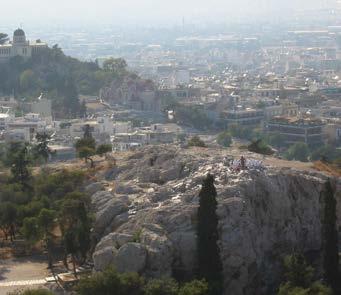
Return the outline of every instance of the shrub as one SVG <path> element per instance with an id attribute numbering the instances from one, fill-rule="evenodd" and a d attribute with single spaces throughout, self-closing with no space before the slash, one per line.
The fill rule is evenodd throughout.
<path id="1" fill-rule="evenodd" d="M 220 133 L 217 138 L 217 143 L 222 146 L 225 147 L 229 147 L 232 143 L 232 138 L 230 134 L 231 133 L 229 133 L 225 131 L 225 132 Z"/>
<path id="2" fill-rule="evenodd" d="M 206 147 L 206 144 L 201 140 L 199 136 L 195 136 L 191 138 L 188 142 L 188 146 L 190 147 L 194 146 L 199 147 Z"/>

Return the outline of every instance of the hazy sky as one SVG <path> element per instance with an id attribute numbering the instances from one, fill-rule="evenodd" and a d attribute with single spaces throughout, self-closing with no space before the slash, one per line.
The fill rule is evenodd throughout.
<path id="1" fill-rule="evenodd" d="M 4 22 L 19 23 L 30 23 L 77 22 L 84 23 L 88 22 L 107 23 L 142 23 L 146 24 L 167 23 L 172 24 L 180 22 L 183 16 L 186 20 L 193 21 L 204 20 L 225 21 L 228 19 L 240 19 L 250 17 L 258 17 L 267 13 L 273 17 L 274 13 L 283 14 L 296 9 L 321 7 L 322 6 L 327 6 L 337 0 L 27 0 L 10 0 L 8 1 L 1 1 L 1 12 L 0 25 L 4 25 Z"/>

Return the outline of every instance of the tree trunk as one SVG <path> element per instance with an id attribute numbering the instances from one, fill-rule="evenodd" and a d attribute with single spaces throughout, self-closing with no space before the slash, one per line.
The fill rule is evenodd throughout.
<path id="1" fill-rule="evenodd" d="M 63 259 L 63 263 L 66 269 L 69 270 L 69 268 L 67 260 L 67 254 L 65 251 Z"/>
<path id="2" fill-rule="evenodd" d="M 74 254 L 71 254 L 71 256 L 73 267 L 73 271 L 76 278 L 77 278 L 76 266 Z"/>
<path id="3" fill-rule="evenodd" d="M 48 263 L 48 268 L 52 270 L 53 269 L 53 265 L 51 251 L 51 243 L 49 239 L 50 238 L 46 238 L 45 241 L 47 253 Z"/>

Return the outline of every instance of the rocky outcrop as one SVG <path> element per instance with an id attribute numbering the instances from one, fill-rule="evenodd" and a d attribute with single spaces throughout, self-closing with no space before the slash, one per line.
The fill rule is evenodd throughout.
<path id="1" fill-rule="evenodd" d="M 123 272 L 139 272 L 143 271 L 146 265 L 147 256 L 147 252 L 145 246 L 139 243 L 134 243 L 128 242 L 130 243 L 125 244 L 121 247 L 119 249 L 115 258 L 115 265 L 118 271 Z"/>
<path id="2" fill-rule="evenodd" d="M 309 169 L 279 168 L 273 167 L 277 160 L 272 160 L 270 165 L 264 164 L 263 168 L 236 172 L 229 167 L 227 159 L 233 159 L 233 155 L 228 155 L 226 151 L 201 149 L 181 150 L 171 146 L 143 148 L 131 156 L 126 156 L 119 164 L 113 184 L 116 188 L 114 192 L 98 191 L 92 197 L 96 218 L 94 229 L 99 241 L 93 256 L 96 269 L 101 269 L 108 264 L 114 264 L 120 271 L 133 270 L 154 277 L 175 274 L 183 276 L 193 273 L 196 263 L 196 217 L 198 205 L 198 195 L 203 177 L 209 172 L 215 176 L 215 185 L 218 193 L 219 241 L 220 253 L 224 271 L 224 285 L 229 294 L 264 294 L 278 283 L 281 256 L 297 248 L 319 259 L 322 245 L 321 228 L 323 197 L 327 176 Z M 259 156 L 248 153 L 247 158 Z M 331 179 L 336 185 L 340 179 Z"/>

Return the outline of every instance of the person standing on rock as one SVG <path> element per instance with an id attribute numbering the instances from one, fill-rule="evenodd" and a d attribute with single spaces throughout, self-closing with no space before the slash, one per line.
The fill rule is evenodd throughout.
<path id="1" fill-rule="evenodd" d="M 246 158 L 245 160 L 244 156 L 241 156 L 240 162 L 241 168 L 241 170 L 246 170 Z"/>

